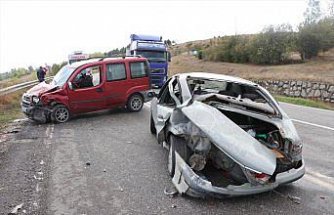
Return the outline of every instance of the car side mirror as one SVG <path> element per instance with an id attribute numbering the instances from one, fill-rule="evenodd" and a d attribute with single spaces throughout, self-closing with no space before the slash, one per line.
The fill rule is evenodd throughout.
<path id="1" fill-rule="evenodd" d="M 70 90 L 74 90 L 74 88 L 72 82 L 68 82 L 68 86 Z"/>

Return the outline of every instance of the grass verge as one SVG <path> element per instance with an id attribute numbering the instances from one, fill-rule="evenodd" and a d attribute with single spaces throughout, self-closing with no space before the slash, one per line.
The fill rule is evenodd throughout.
<path id="1" fill-rule="evenodd" d="M 275 95 L 274 98 L 281 102 L 289 103 L 299 105 L 311 107 L 319 108 L 323 109 L 334 110 L 334 104 L 331 104 L 316 100 L 306 99 L 302 98 L 290 97 L 278 95 Z"/>
<path id="2" fill-rule="evenodd" d="M 20 108 L 21 107 L 20 104 L 22 94 L 27 90 L 23 90 L 8 95 L 2 96 L 0 98 L 0 129 L 4 127 L 9 122 L 15 119 L 24 117 L 23 116 L 23 115 Z"/>

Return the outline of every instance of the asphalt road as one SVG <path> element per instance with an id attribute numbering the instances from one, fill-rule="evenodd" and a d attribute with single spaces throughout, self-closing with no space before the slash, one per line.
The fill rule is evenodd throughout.
<path id="1" fill-rule="evenodd" d="M 0 194 L 0 213 L 7 214 L 16 204 L 25 203 L 21 210 L 29 214 L 224 214 L 334 214 L 334 209 L 334 112 L 285 104 L 281 104 L 291 118 L 295 120 L 295 125 L 304 142 L 303 152 L 307 167 L 307 173 L 303 178 L 292 184 L 278 188 L 274 191 L 252 196 L 227 199 L 196 199 L 182 196 L 170 197 L 164 194 L 164 188 L 171 188 L 172 184 L 167 172 L 166 163 L 166 153 L 149 132 L 149 108 L 147 103 L 140 113 L 128 113 L 122 110 L 108 111 L 81 115 L 64 124 L 55 124 L 37 125 L 29 121 L 20 124 L 19 132 L 12 135 L 8 141 L 4 141 L 7 145 L 6 156 L 1 157 L 0 171 L 1 175 Z M 12 171 L 15 162 L 23 165 L 16 171 Z M 8 180 L 13 177 L 18 179 L 14 182 Z M 20 183 L 26 183 L 19 188 Z M 30 166 L 31 171 L 25 170 Z M 17 151 L 21 151 L 18 158 Z"/>

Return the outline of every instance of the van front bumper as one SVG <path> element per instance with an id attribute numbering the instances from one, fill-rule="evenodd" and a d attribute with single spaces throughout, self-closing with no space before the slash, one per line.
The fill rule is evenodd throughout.
<path id="1" fill-rule="evenodd" d="M 21 105 L 21 109 L 22 111 L 28 118 L 38 122 L 43 123 L 47 122 L 50 111 L 47 109 L 43 107 L 35 105 L 27 105 L 27 104 L 22 102 Z"/>

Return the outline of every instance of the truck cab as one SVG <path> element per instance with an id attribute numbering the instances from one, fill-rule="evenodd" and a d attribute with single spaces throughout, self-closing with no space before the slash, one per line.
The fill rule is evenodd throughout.
<path id="1" fill-rule="evenodd" d="M 127 56 L 141 56 L 147 58 L 149 62 L 150 67 L 150 71 L 151 81 L 152 85 L 161 88 L 168 78 L 168 62 L 170 62 L 170 53 L 168 52 L 166 44 L 162 41 L 162 37 L 158 36 L 141 35 L 135 34 L 130 35 L 131 42 L 128 47 L 127 52 Z"/>
<path id="2" fill-rule="evenodd" d="M 74 63 L 70 65 L 65 65 L 55 76 L 50 84 L 43 82 L 35 86 L 23 94 L 21 105 L 23 113 L 31 119 L 43 123 L 51 120 L 56 123 L 67 122 L 71 116 L 82 113 L 117 107 L 125 107 L 132 112 L 136 112 L 141 110 L 144 102 L 150 100 L 150 89 L 149 66 L 146 58 L 138 57 L 127 57 L 125 58 L 116 58 L 94 59 Z"/>

